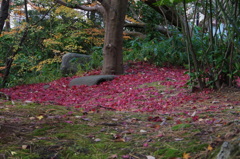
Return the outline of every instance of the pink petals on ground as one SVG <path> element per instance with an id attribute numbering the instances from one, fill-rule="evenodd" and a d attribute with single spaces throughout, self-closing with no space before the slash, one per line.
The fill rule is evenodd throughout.
<path id="1" fill-rule="evenodd" d="M 12 100 L 18 100 L 36 102 L 46 104 L 54 104 L 68 106 L 68 107 L 83 108 L 87 111 L 95 111 L 92 109 L 98 108 L 98 106 L 102 106 L 104 108 L 110 108 L 113 110 L 139 112 L 153 112 L 164 113 L 175 112 L 177 107 L 180 107 L 183 103 L 193 102 L 200 99 L 203 100 L 208 98 L 208 91 L 199 93 L 189 93 L 184 88 L 189 76 L 183 73 L 187 70 L 176 68 L 161 68 L 145 63 L 135 63 L 129 69 L 125 70 L 126 74 L 124 75 L 120 75 L 112 81 L 105 82 L 99 85 L 89 86 L 79 86 L 67 87 L 71 79 L 77 77 L 72 77 L 62 78 L 53 82 L 18 86 L 7 89 L 2 89 L 1 91 L 11 96 Z M 99 71 L 93 71 L 87 75 L 99 74 Z M 159 119 L 151 119 L 155 121 Z"/>

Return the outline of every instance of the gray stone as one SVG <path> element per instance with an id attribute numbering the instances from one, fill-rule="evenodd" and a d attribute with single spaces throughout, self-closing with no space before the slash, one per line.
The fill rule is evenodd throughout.
<path id="1" fill-rule="evenodd" d="M 50 85 L 44 85 L 43 88 L 46 89 L 50 88 Z"/>
<path id="2" fill-rule="evenodd" d="M 93 85 L 97 85 L 103 82 L 112 80 L 117 76 L 113 75 L 93 75 L 91 76 L 86 76 L 78 78 L 72 79 L 69 84 L 70 87 L 78 85 L 86 85 L 90 86 Z"/>
<path id="3" fill-rule="evenodd" d="M 82 66 L 87 63 L 90 62 L 91 58 L 91 55 L 80 54 L 74 53 L 68 53 L 66 54 L 62 57 L 62 61 L 60 69 L 62 74 L 64 75 L 67 74 L 75 74 L 78 70 L 80 66 Z"/>
<path id="4" fill-rule="evenodd" d="M 218 154 L 216 159 L 238 159 L 238 158 L 240 159 L 240 137 L 239 139 L 229 142 L 226 141 L 222 144 L 220 152 Z"/>
<path id="5" fill-rule="evenodd" d="M 0 154 L 0 159 L 6 159 L 7 158 L 5 154 Z"/>

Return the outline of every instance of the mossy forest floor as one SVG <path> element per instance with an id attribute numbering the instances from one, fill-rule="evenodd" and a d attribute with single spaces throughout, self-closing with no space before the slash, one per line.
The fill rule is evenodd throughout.
<path id="1" fill-rule="evenodd" d="M 227 89 L 211 93 L 209 100 L 190 102 L 181 106 L 177 109 L 186 110 L 186 113 L 163 114 L 147 113 L 141 113 L 114 111 L 102 106 L 97 107 L 94 111 L 85 112 L 75 108 L 53 105 L 43 105 L 38 103 L 34 103 L 0 100 L 0 158 L 19 159 L 123 159 L 180 159 L 197 158 L 202 159 L 213 158 L 218 152 L 221 145 L 224 141 L 229 141 L 234 140 L 240 137 L 240 106 L 238 101 L 240 101 L 240 91 L 237 89 Z M 214 106 L 224 105 L 225 109 L 219 109 L 219 111 L 209 111 L 203 107 L 208 105 Z M 198 111 L 204 109 L 206 111 Z"/>

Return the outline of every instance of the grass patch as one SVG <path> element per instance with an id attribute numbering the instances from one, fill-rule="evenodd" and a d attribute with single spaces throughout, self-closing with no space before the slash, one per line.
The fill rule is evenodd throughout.
<path id="1" fill-rule="evenodd" d="M 124 156 L 129 156 L 129 158 L 145 158 L 149 155 L 158 158 L 165 159 L 182 157 L 184 153 L 189 153 L 193 158 L 201 153 L 203 158 L 206 157 L 205 151 L 210 143 L 208 136 L 214 139 L 217 134 L 229 131 L 230 132 L 235 130 L 234 124 L 225 124 L 224 127 L 216 127 L 214 133 L 205 134 L 208 132 L 208 125 L 196 121 L 192 123 L 184 123 L 175 125 L 177 120 L 185 114 L 177 114 L 171 116 L 171 120 L 167 120 L 169 115 L 159 115 L 162 119 L 166 118 L 166 122 L 159 123 L 148 120 L 150 116 L 155 116 L 155 114 L 124 112 L 111 111 L 101 110 L 94 112 L 83 113 L 79 110 L 69 107 L 50 105 L 41 105 L 34 103 L 27 104 L 25 103 L 17 103 L 13 104 L 8 102 L 3 105 L 0 116 L 0 124 L 1 128 L 0 135 L 1 139 L 0 146 L 0 155 L 3 154 L 5 158 L 19 158 L 29 159 L 46 158 L 73 159 L 106 159 L 114 155 L 120 159 Z M 203 120 L 210 118 L 209 113 L 200 114 Z M 216 155 L 217 146 L 213 152 L 208 152 L 207 157 Z M 231 123 L 234 119 L 229 120 Z"/>
<path id="2" fill-rule="evenodd" d="M 161 148 L 153 153 L 155 154 L 153 155 L 161 157 L 163 159 L 167 159 L 177 157 L 181 157 L 182 155 L 184 153 L 176 149 L 166 148 Z"/>
<path id="3" fill-rule="evenodd" d="M 171 129 L 174 131 L 182 130 L 187 128 L 191 127 L 191 124 L 180 124 L 173 126 Z"/>
<path id="4" fill-rule="evenodd" d="M 48 132 L 47 131 L 53 128 L 50 126 L 45 125 L 43 128 L 39 128 L 34 130 L 32 134 L 34 136 L 42 136 L 47 134 Z"/>

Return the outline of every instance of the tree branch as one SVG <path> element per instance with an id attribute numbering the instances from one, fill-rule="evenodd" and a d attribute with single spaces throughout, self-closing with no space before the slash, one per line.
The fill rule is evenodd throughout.
<path id="1" fill-rule="evenodd" d="M 101 3 L 101 4 L 106 10 L 110 8 L 110 5 L 109 5 L 111 2 L 111 0 L 99 0 L 97 1 Z"/>
<path id="2" fill-rule="evenodd" d="M 146 24 L 144 23 L 127 23 L 123 25 L 125 26 L 123 27 L 128 27 L 141 28 L 145 28 L 146 26 Z"/>
<path id="3" fill-rule="evenodd" d="M 147 38 L 146 37 L 146 35 L 140 32 L 130 31 L 124 31 L 124 35 L 126 35 L 140 38 L 141 39 Z"/>
<path id="4" fill-rule="evenodd" d="M 133 15 L 133 18 L 137 20 L 139 22 L 143 23 L 143 20 L 142 22 L 136 13 L 133 9 L 134 8 L 130 7 L 129 8 Z"/>
<path id="5" fill-rule="evenodd" d="M 28 1 L 26 0 L 24 0 L 24 8 L 25 12 L 26 22 L 29 23 L 28 9 L 27 5 L 28 3 Z"/>
<path id="6" fill-rule="evenodd" d="M 87 11 L 97 11 L 101 12 L 103 10 L 101 8 L 103 7 L 97 4 L 94 6 L 90 7 L 85 5 L 71 4 L 65 2 L 61 0 L 55 0 L 55 2 L 64 6 L 75 9 L 79 9 Z"/>
<path id="7" fill-rule="evenodd" d="M 158 0 L 147 0 L 146 2 L 146 0 L 143 2 L 155 10 L 162 15 L 164 15 L 169 22 L 173 25 L 175 26 L 180 30 L 182 29 L 181 22 L 182 20 L 176 12 L 173 7 L 165 6 L 167 5 L 159 6 L 155 5 L 154 3 L 158 2 L 156 1 Z"/>
<path id="8" fill-rule="evenodd" d="M 155 25 L 154 28 L 157 32 L 158 31 L 166 36 L 170 36 L 173 34 L 167 30 L 169 29 L 167 29 L 163 26 L 159 25 Z M 146 28 L 146 24 L 144 23 L 128 23 L 124 25 L 124 27 L 128 27 L 139 28 Z"/>

